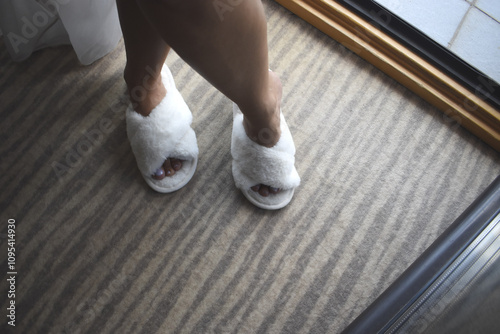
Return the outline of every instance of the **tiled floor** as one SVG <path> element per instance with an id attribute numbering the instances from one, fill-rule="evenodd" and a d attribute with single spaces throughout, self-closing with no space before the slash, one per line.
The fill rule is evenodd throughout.
<path id="1" fill-rule="evenodd" d="M 374 0 L 420 30 L 440 44 L 447 48 L 476 68 L 500 83 L 500 0 L 413 0 Z"/>

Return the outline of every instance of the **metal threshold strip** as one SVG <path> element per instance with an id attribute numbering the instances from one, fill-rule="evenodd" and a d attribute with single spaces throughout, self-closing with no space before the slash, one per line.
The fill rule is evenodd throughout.
<path id="1" fill-rule="evenodd" d="M 359 316 L 342 333 L 424 333 L 428 334 L 465 333 L 497 333 L 500 327 L 500 175 L 411 266 Z"/>
<path id="2" fill-rule="evenodd" d="M 478 332 L 492 332 L 498 328 L 500 319 L 496 317 L 486 322 L 478 315 L 473 315 L 478 312 L 499 310 L 500 301 L 496 298 L 485 305 L 485 301 L 489 300 L 493 293 L 500 291 L 500 233 L 500 213 L 459 257 L 446 270 L 413 304 L 390 328 L 381 332 L 390 334 L 399 333 L 464 333 L 477 332 L 477 326 L 482 326 L 484 330 Z M 482 319 L 481 323 L 477 324 L 474 319 Z M 487 310 L 481 310 L 481 306 L 486 306 Z"/>

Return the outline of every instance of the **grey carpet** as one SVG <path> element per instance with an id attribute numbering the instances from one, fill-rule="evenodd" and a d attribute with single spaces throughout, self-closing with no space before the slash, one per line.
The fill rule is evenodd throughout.
<path id="1" fill-rule="evenodd" d="M 49 48 L 35 53 L 25 62 L 14 64 L 0 44 L 0 92 L 1 138 L 0 211 L 2 216 L 0 269 L 7 273 L 7 218 L 16 219 L 16 328 L 6 326 L 7 282 L 2 280 L 2 325 L 10 333 L 339 333 L 430 245 L 500 172 L 500 155 L 439 112 L 433 107 L 325 35 L 271 1 L 264 1 L 268 20 L 271 68 L 281 75 L 284 86 L 283 108 L 297 147 L 296 161 L 302 181 L 291 204 L 283 210 L 269 213 L 251 206 L 234 186 L 231 173 L 230 143 L 232 114 L 231 103 L 173 53 L 167 59 L 180 90 L 192 110 L 201 153 L 198 170 L 190 184 L 174 194 L 160 195 L 149 189 L 140 176 L 125 133 L 124 112 L 126 105 L 122 75 L 125 59 L 123 44 L 103 59 L 90 66 L 80 66 L 70 47 Z"/>

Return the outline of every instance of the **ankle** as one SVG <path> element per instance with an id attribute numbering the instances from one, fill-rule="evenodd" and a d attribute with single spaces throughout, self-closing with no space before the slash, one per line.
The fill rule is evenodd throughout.
<path id="1" fill-rule="evenodd" d="M 244 115 L 243 125 L 249 138 L 260 145 L 268 147 L 274 146 L 278 141 L 281 135 L 280 124 L 280 114 L 279 103 L 274 100 L 274 102 L 263 106 L 258 106 L 254 105 L 252 112 L 245 113 L 242 108 Z"/>
<path id="2" fill-rule="evenodd" d="M 130 99 L 133 106 L 134 110 L 144 116 L 148 116 L 151 111 L 159 104 L 166 94 L 166 89 L 162 82 L 161 75 L 154 76 L 150 73 L 137 74 L 139 72 L 133 72 L 126 68 L 124 72 L 124 79 L 126 83 Z"/>
<path id="3" fill-rule="evenodd" d="M 278 141 L 281 135 L 280 124 L 280 113 L 282 93 L 282 86 L 279 77 L 273 72 L 269 71 L 269 84 L 264 94 L 259 98 L 252 98 L 249 103 L 245 104 L 239 105 L 240 109 L 244 115 L 244 127 L 247 134 L 253 141 L 263 146 L 270 147 L 274 146 Z"/>

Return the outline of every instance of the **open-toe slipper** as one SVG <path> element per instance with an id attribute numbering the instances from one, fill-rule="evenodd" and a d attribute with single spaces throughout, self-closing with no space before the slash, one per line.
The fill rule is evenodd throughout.
<path id="1" fill-rule="evenodd" d="M 280 116 L 281 135 L 277 144 L 270 148 L 260 145 L 253 141 L 247 136 L 243 124 L 243 115 L 236 104 L 233 104 L 233 128 L 232 135 L 231 152 L 233 160 L 232 165 L 232 171 L 234 180 L 237 187 L 241 190 L 243 194 L 251 203 L 260 208 L 271 210 L 280 209 L 287 205 L 291 200 L 293 196 L 295 188 L 300 184 L 300 178 L 294 165 L 295 161 L 295 146 L 290 132 L 282 112 Z M 262 196 L 257 192 L 250 188 L 259 184 L 281 189 L 277 194 L 270 194 L 266 197 Z"/>
<path id="2" fill-rule="evenodd" d="M 194 174 L 198 159 L 198 149 L 195 131 L 191 127 L 192 115 L 190 110 L 176 87 L 171 73 L 166 65 L 162 69 L 162 81 L 166 88 L 167 93 L 163 100 L 146 117 L 134 111 L 131 105 L 126 113 L 127 134 L 140 171 L 148 185 L 153 189 L 162 193 L 174 192 L 188 183 Z M 168 176 L 159 181 L 151 177 L 164 163 L 167 158 L 174 158 L 182 160 L 182 168 L 172 176 Z"/>

